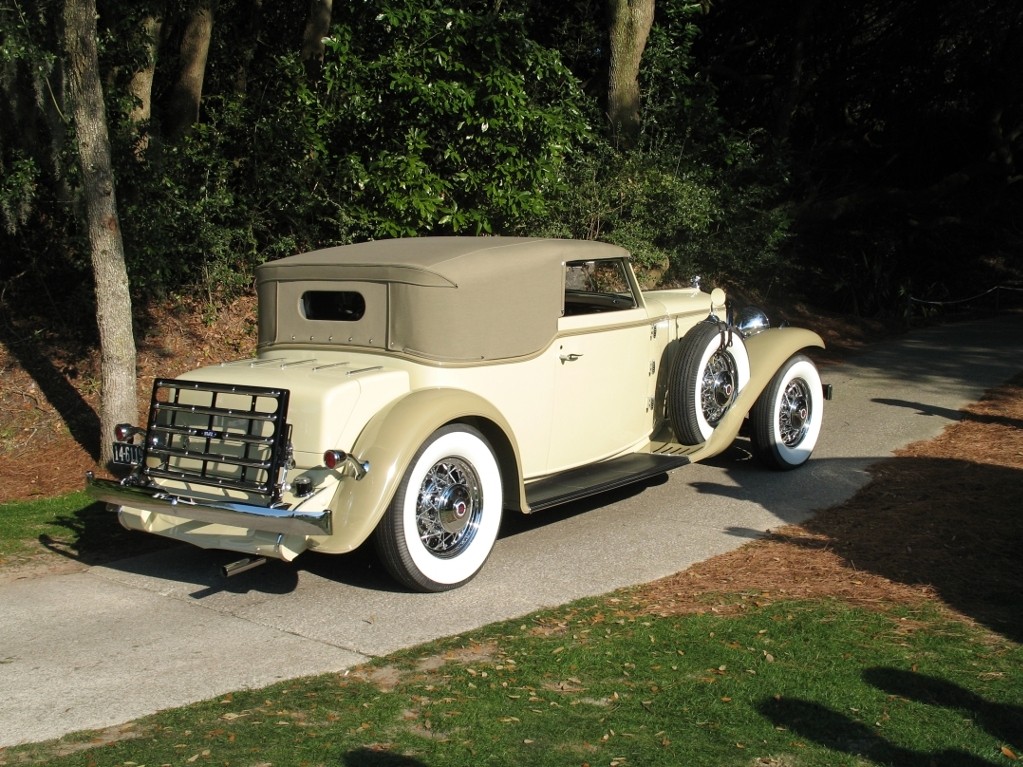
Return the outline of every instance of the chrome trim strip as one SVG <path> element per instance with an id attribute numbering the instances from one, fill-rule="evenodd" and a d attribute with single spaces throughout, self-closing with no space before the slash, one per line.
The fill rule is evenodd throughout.
<path id="1" fill-rule="evenodd" d="M 124 485 L 112 480 L 96 479 L 90 471 L 86 476 L 86 494 L 96 501 L 198 521 L 288 535 L 332 535 L 332 512 L 328 509 L 320 511 L 301 511 L 292 509 L 268 507 L 234 501 L 200 501 L 163 492 L 159 488 Z"/>
<path id="2" fill-rule="evenodd" d="M 318 362 L 317 358 L 306 358 L 304 359 L 289 361 L 282 363 L 280 367 L 282 369 L 304 365 L 312 365 Z"/>

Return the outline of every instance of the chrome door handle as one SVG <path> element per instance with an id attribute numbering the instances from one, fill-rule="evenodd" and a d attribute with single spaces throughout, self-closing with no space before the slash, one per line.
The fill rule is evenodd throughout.
<path id="1" fill-rule="evenodd" d="M 584 355 L 580 354 L 573 353 L 566 355 L 561 355 L 560 360 L 563 364 L 567 362 L 572 362 L 576 361 Z"/>

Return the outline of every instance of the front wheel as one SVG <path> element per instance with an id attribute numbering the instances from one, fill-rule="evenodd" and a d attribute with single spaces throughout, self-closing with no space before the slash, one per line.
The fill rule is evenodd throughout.
<path id="1" fill-rule="evenodd" d="M 767 389 L 760 395 L 750 414 L 751 437 L 753 452 L 761 462 L 771 468 L 785 470 L 797 468 L 807 461 L 815 447 L 820 433 L 823 415 L 824 391 L 817 368 L 811 360 L 802 354 L 797 354 L 788 360 L 775 375 Z"/>
<path id="2" fill-rule="evenodd" d="M 418 449 L 374 535 L 374 542 L 381 561 L 392 576 L 407 587 L 424 592 L 444 591 L 464 584 L 477 574 L 490 554 L 496 541 L 502 515 L 503 499 L 501 475 L 494 453 L 487 441 L 477 430 L 465 425 L 451 425 L 437 431 Z"/>

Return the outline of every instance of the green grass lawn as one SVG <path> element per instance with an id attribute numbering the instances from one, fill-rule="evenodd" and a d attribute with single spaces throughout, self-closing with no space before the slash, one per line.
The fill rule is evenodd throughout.
<path id="1" fill-rule="evenodd" d="M 68 551 L 78 551 L 80 539 L 88 525 L 102 520 L 100 505 L 92 503 L 84 493 L 74 493 L 69 495 L 48 499 L 0 504 L 0 563 L 20 559 L 40 553 L 41 547 L 54 543 L 68 547 Z"/>
<path id="2" fill-rule="evenodd" d="M 54 552 L 86 564 L 94 564 L 141 553 L 168 545 L 166 540 L 125 530 L 118 522 L 116 515 L 106 510 L 105 504 L 92 502 L 83 491 L 54 498 L 0 504 L 0 567 L 40 558 L 48 552 Z"/>
<path id="3" fill-rule="evenodd" d="M 985 632 L 932 614 L 869 611 L 830 601 L 779 603 L 734 618 L 709 615 L 658 617 L 629 614 L 627 593 L 581 602 L 392 655 L 345 674 L 324 675 L 242 692 L 148 717 L 121 729 L 113 743 L 84 732 L 55 742 L 0 750 L 0 764 L 41 763 L 56 765 L 323 765 L 353 767 L 440 765 L 617 765 L 737 765 L 896 765 L 903 767 L 1007 765 L 1023 748 L 1023 648 Z"/>

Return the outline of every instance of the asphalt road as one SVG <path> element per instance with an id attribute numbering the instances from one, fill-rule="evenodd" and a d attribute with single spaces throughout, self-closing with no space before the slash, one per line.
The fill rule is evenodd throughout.
<path id="1" fill-rule="evenodd" d="M 1023 317 L 1015 317 L 928 329 L 876 347 L 846 363 L 822 370 L 824 380 L 835 385 L 835 399 L 828 403 L 822 439 L 811 462 L 796 472 L 776 473 L 760 469 L 739 446 L 709 463 L 676 470 L 670 477 L 535 516 L 507 518 L 495 551 L 480 576 L 463 588 L 439 595 L 399 593 L 368 555 L 304 555 L 294 566 L 275 562 L 225 581 L 217 568 L 237 556 L 181 546 L 106 566 L 0 584 L 0 747 L 54 738 L 73 731 L 116 725 L 162 709 L 299 676 L 341 670 L 392 651 L 576 599 L 656 579 L 733 548 L 781 524 L 803 521 L 815 511 L 845 500 L 868 480 L 867 467 L 909 442 L 933 436 L 958 417 L 956 410 L 1023 370 Z"/>

